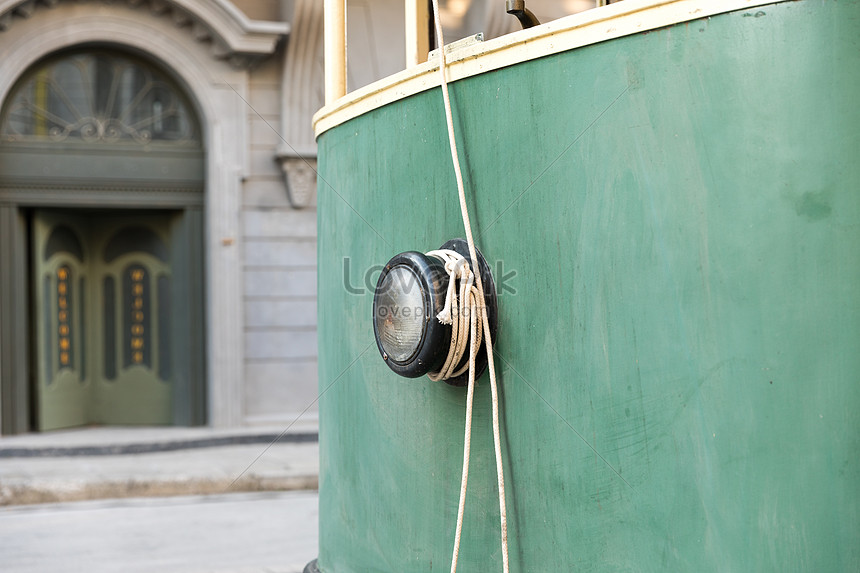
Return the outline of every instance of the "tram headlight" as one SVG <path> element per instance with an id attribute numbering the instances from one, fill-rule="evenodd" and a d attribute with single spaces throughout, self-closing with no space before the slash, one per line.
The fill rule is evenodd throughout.
<path id="1" fill-rule="evenodd" d="M 418 252 L 406 252 L 395 256 L 385 266 L 379 278 L 374 297 L 373 309 L 375 338 L 381 355 L 391 369 L 402 376 L 419 377 L 440 366 L 448 349 L 451 333 L 451 326 L 440 323 L 435 317 L 444 307 L 448 276 L 441 261 Z"/>
<path id="2" fill-rule="evenodd" d="M 440 369 L 451 347 L 452 326 L 439 321 L 436 316 L 444 309 L 449 277 L 441 260 L 415 251 L 408 251 L 394 256 L 384 267 L 378 280 L 373 303 L 373 325 L 375 338 L 380 354 L 391 370 L 402 376 L 416 378 Z M 478 253 L 491 331 L 495 334 L 497 322 L 495 286 L 487 264 L 482 255 Z M 455 250 L 469 260 L 468 246 L 463 238 L 445 242 L 441 249 Z M 486 356 L 478 354 L 476 376 L 480 376 L 486 366 Z M 462 386 L 467 382 L 467 375 L 445 380 L 449 384 Z"/>

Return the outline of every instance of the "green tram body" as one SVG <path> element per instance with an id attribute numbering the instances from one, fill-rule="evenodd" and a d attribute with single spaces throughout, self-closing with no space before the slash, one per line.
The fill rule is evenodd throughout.
<path id="1" fill-rule="evenodd" d="M 801 0 L 735 11 L 558 53 L 454 82 L 451 95 L 476 242 L 491 264 L 500 293 L 496 364 L 500 381 L 511 572 L 622 571 L 860 571 L 860 3 L 856 0 Z M 317 567 L 324 573 L 424 573 L 449 571 L 462 466 L 465 390 L 428 380 L 400 378 L 388 369 L 375 348 L 371 315 L 374 282 L 380 266 L 399 251 L 432 249 L 463 233 L 439 87 L 382 106 L 319 134 L 320 547 Z M 502 571 L 488 378 L 484 374 L 476 391 L 470 476 L 459 572 Z"/>

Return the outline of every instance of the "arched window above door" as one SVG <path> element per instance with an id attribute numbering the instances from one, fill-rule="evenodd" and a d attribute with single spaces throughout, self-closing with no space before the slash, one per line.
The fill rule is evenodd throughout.
<path id="1" fill-rule="evenodd" d="M 189 103 L 179 88 L 160 70 L 145 60 L 123 52 L 100 49 L 87 49 L 64 53 L 47 59 L 32 68 L 20 79 L 7 100 L 0 125 L 0 141 L 4 143 L 25 142 L 102 144 L 137 146 L 153 144 L 201 148 L 200 127 Z"/>

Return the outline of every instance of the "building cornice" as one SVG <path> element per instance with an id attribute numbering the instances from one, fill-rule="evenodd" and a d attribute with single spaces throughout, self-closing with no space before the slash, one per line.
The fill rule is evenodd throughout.
<path id="1" fill-rule="evenodd" d="M 236 66 L 243 67 L 274 52 L 280 40 L 290 32 L 289 23 L 251 20 L 229 0 L 103 0 L 107 4 L 125 5 L 130 9 L 148 11 L 155 16 L 170 18 L 177 27 L 184 28 L 199 42 L 210 42 L 213 57 L 229 60 Z M 0 39 L 3 32 L 13 26 L 16 20 L 30 18 L 39 8 L 53 8 L 62 3 L 80 4 L 75 0 L 0 0 Z"/>

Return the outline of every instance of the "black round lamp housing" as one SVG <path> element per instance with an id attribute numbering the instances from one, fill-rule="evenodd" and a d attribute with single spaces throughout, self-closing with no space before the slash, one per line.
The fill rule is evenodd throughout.
<path id="1" fill-rule="evenodd" d="M 380 354 L 392 371 L 402 376 L 415 378 L 440 369 L 446 358 L 450 345 L 452 333 L 451 325 L 440 323 L 436 315 L 444 308 L 449 279 L 443 263 L 434 257 L 415 251 L 408 251 L 395 256 L 385 266 L 379 278 L 374 296 L 373 309 L 374 334 Z M 477 251 L 491 334 L 495 336 L 497 325 L 497 302 L 494 282 L 488 266 L 482 254 Z M 465 239 L 455 239 L 445 243 L 440 249 L 452 250 L 464 256 L 474 271 Z M 488 366 L 483 341 L 476 360 L 476 380 Z M 450 384 L 461 386 L 467 383 L 468 373 L 446 380 Z M 468 350 L 458 366 L 468 361 Z"/>

